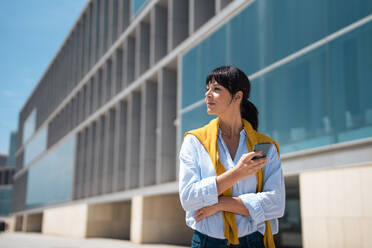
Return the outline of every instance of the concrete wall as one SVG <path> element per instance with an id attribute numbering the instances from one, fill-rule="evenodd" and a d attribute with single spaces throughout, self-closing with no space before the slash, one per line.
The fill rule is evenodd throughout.
<path id="1" fill-rule="evenodd" d="M 42 224 L 43 214 L 41 213 L 37 214 L 34 214 L 24 215 L 23 220 L 23 224 L 22 231 L 27 232 L 41 232 L 42 226 Z"/>
<path id="2" fill-rule="evenodd" d="M 90 205 L 88 208 L 88 217 L 86 237 L 101 237 L 112 238 L 129 239 L 130 229 L 130 218 L 131 206 L 129 201 L 127 202 L 122 202 L 106 204 L 100 204 Z"/>
<path id="3" fill-rule="evenodd" d="M 180 204 L 178 195 L 176 193 L 171 195 L 149 196 L 150 197 L 137 196 L 132 199 L 131 229 L 130 238 L 133 243 L 164 243 L 184 245 L 190 244 L 192 234 L 192 230 L 185 225 L 185 213 Z"/>
<path id="4" fill-rule="evenodd" d="M 87 204 L 80 204 L 82 205 L 77 205 L 65 207 L 49 209 L 44 210 L 43 216 L 42 231 L 43 234 L 60 235 L 72 237 L 83 238 L 86 236 L 86 228 L 88 208 Z"/>
<path id="5" fill-rule="evenodd" d="M 357 166 L 300 173 L 301 212 L 302 218 L 302 225 L 303 245 L 305 248 L 314 247 L 371 247 L 370 237 L 372 237 L 372 195 L 370 191 L 372 187 L 372 163 L 361 166 Z"/>

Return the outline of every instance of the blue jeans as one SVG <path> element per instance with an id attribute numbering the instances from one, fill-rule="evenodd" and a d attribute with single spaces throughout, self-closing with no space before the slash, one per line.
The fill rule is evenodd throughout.
<path id="1" fill-rule="evenodd" d="M 211 237 L 208 236 L 197 231 L 194 231 L 191 248 L 264 248 L 263 239 L 263 235 L 259 232 L 258 231 L 248 235 L 239 238 L 239 245 L 229 245 L 226 239 L 219 239 Z"/>

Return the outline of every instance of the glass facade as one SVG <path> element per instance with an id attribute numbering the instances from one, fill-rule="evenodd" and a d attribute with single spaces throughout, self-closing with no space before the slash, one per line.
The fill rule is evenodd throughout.
<path id="1" fill-rule="evenodd" d="M 146 2 L 148 0 L 132 0 L 132 16 L 135 16 L 137 13 L 142 7 Z"/>
<path id="2" fill-rule="evenodd" d="M 7 161 L 8 166 L 15 166 L 16 164 L 16 160 L 15 155 L 17 147 L 17 134 L 16 132 L 12 132 L 10 136 L 9 150 L 8 163 Z"/>
<path id="3" fill-rule="evenodd" d="M 0 189 L 0 216 L 5 216 L 9 215 L 11 209 L 12 197 L 12 189 L 13 188 L 10 187 L 6 188 Z"/>
<path id="4" fill-rule="evenodd" d="M 367 100 L 372 88 L 372 23 L 368 23 L 355 29 L 260 76 L 252 80 L 251 99 L 259 110 L 260 131 L 276 139 L 280 144 L 282 153 L 286 153 L 351 140 L 372 136 L 372 102 Z M 211 70 L 221 65 L 232 64 L 242 69 L 246 74 L 250 75 L 287 56 L 364 17 L 372 12 L 372 1 L 358 1 L 359 5 L 345 1 L 338 2 L 326 1 L 256 1 L 200 43 L 187 52 L 182 59 L 182 109 L 204 98 L 205 78 Z M 208 118 L 204 105 L 182 115 L 182 136 L 185 131 L 202 126 Z M 346 19 L 345 11 L 353 10 Z"/>
<path id="5" fill-rule="evenodd" d="M 23 130 L 22 143 L 24 143 L 31 137 L 35 130 L 36 122 L 36 109 L 34 109 L 27 118 L 24 123 Z"/>
<path id="6" fill-rule="evenodd" d="M 45 127 L 41 129 L 33 139 L 27 144 L 24 150 L 25 150 L 24 166 L 26 166 L 31 162 L 38 156 L 46 150 L 47 135 L 48 131 L 48 126 L 45 126 Z"/>
<path id="7" fill-rule="evenodd" d="M 74 172 L 74 165 L 75 137 L 71 137 L 71 138 L 49 153 L 29 169 L 27 182 L 26 203 L 26 207 L 30 208 L 70 200 L 72 199 L 72 191 Z"/>

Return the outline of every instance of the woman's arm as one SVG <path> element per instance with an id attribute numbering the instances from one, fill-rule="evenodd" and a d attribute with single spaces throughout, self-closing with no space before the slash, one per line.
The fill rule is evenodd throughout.
<path id="1" fill-rule="evenodd" d="M 253 220 L 258 223 L 268 220 L 280 218 L 284 215 L 285 203 L 285 187 L 284 178 L 283 174 L 280 160 L 275 146 L 273 146 L 269 156 L 269 163 L 265 167 L 264 179 L 263 186 L 263 191 L 258 193 L 250 193 L 239 195 L 239 197 L 248 210 Z"/>
<path id="2" fill-rule="evenodd" d="M 268 162 L 268 158 L 263 158 L 255 160 L 252 160 L 253 157 L 257 155 L 261 155 L 261 151 L 256 152 L 252 152 L 242 155 L 239 161 L 235 167 L 218 176 L 217 176 L 216 180 L 218 195 L 221 195 L 225 191 L 230 188 L 234 185 L 239 181 L 245 178 L 253 175 L 261 169 Z"/>
<path id="3" fill-rule="evenodd" d="M 281 162 L 277 153 L 276 148 L 273 148 L 270 158 L 270 161 L 265 168 L 265 174 L 264 179 L 263 192 L 257 193 L 251 193 L 243 194 L 238 197 L 232 197 L 220 196 L 217 204 L 199 209 L 194 216 L 197 222 L 207 217 L 215 214 L 221 211 L 231 212 L 245 216 L 251 216 L 254 221 L 258 223 L 268 220 L 282 217 L 284 213 L 285 203 L 285 192 L 284 179 L 281 167 Z"/>
<path id="4" fill-rule="evenodd" d="M 187 135 L 184 140 L 181 148 L 179 157 L 180 161 L 179 180 L 179 193 L 181 205 L 185 211 L 194 211 L 210 205 L 214 205 L 218 203 L 218 198 L 216 180 L 216 176 L 204 178 L 201 177 L 201 170 L 198 159 L 198 149 L 204 149 L 202 145 L 194 135 Z"/>
<path id="5" fill-rule="evenodd" d="M 197 222 L 198 222 L 207 217 L 215 214 L 221 211 L 230 212 L 237 214 L 239 214 L 245 216 L 250 216 L 248 209 L 247 209 L 242 201 L 239 197 L 224 196 L 220 196 L 219 198 L 219 202 L 217 204 L 210 206 L 205 207 L 200 209 L 195 213 L 194 217 Z"/>

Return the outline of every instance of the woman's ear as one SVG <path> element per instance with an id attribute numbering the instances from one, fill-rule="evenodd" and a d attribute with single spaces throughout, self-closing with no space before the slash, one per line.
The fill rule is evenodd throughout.
<path id="1" fill-rule="evenodd" d="M 239 92 L 235 93 L 234 97 L 234 101 L 239 101 L 240 103 L 243 97 L 243 92 L 241 91 L 237 91 Z"/>

